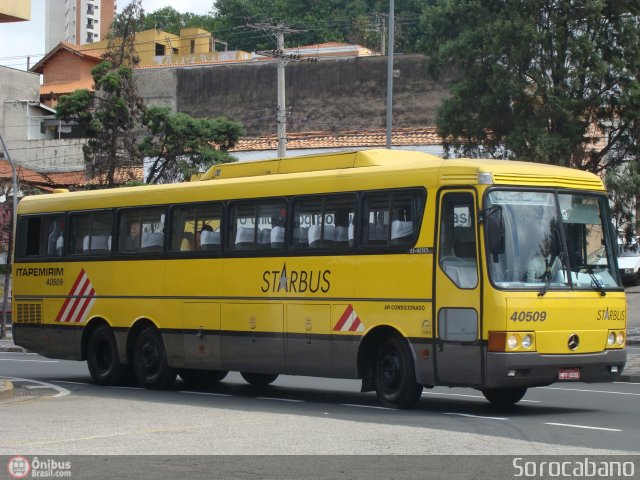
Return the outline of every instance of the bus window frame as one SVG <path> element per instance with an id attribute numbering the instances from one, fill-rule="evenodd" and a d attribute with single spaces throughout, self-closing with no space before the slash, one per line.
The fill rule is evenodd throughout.
<path id="1" fill-rule="evenodd" d="M 267 257 L 282 256 L 286 253 L 291 251 L 288 247 L 288 242 L 291 230 L 291 200 L 293 196 L 289 197 L 281 196 L 275 196 L 271 197 L 242 198 L 225 201 L 223 226 L 221 226 L 221 231 L 223 236 L 221 252 L 225 257 L 233 258 L 244 257 Z M 232 235 L 235 231 L 232 224 L 234 220 L 232 209 L 239 205 L 254 205 L 254 218 L 256 220 L 260 206 L 267 202 L 274 202 L 279 201 L 283 202 L 287 217 L 285 223 L 285 240 L 282 247 L 277 248 L 265 247 L 259 248 L 256 236 L 259 231 L 258 225 L 254 225 L 254 236 L 253 247 L 245 249 L 239 248 L 235 248 L 235 244 L 231 245 L 232 239 Z"/>
<path id="2" fill-rule="evenodd" d="M 174 203 L 168 204 L 168 213 L 167 222 L 165 222 L 165 231 L 168 231 L 168 235 L 165 235 L 165 244 L 166 248 L 165 253 L 166 258 L 171 259 L 199 258 L 204 257 L 222 257 L 225 253 L 225 243 L 223 237 L 226 228 L 227 202 L 220 200 L 180 203 Z M 174 232 L 174 211 L 180 209 L 197 208 L 203 206 L 215 206 L 219 207 L 220 215 L 220 225 L 221 241 L 219 250 L 204 250 L 182 251 L 171 249 L 171 243 Z"/>
<path id="3" fill-rule="evenodd" d="M 16 263 L 26 263 L 35 261 L 60 261 L 68 256 L 68 241 L 64 240 L 63 251 L 61 255 L 51 255 L 47 254 L 41 255 L 26 255 L 26 249 L 28 242 L 24 241 L 28 236 L 27 222 L 32 218 L 40 218 L 41 220 L 48 217 L 63 217 L 64 221 L 64 227 L 62 230 L 63 239 L 68 239 L 69 212 L 51 212 L 17 215 L 16 237 L 20 239 L 21 243 L 16 243 L 14 250 Z M 19 234 L 18 230 L 23 230 L 23 234 Z"/>
<path id="4" fill-rule="evenodd" d="M 357 223 L 361 207 L 361 197 L 364 192 L 352 191 L 347 191 L 343 192 L 328 192 L 299 195 L 292 195 L 290 198 L 290 233 L 288 241 L 288 251 L 293 256 L 338 255 L 336 254 L 349 255 L 354 255 L 358 249 L 357 228 L 354 224 L 354 245 L 337 245 L 324 247 L 297 246 L 293 244 L 293 233 L 295 226 L 294 221 L 297 214 L 295 210 L 296 202 L 302 202 L 307 200 L 317 198 L 321 203 L 323 211 L 324 209 L 326 200 L 338 197 L 343 197 L 352 196 L 354 200 L 354 215 Z"/>
<path id="5" fill-rule="evenodd" d="M 76 210 L 66 212 L 67 214 L 67 236 L 69 240 L 65 246 L 64 257 L 70 260 L 74 259 L 99 258 L 108 258 L 114 254 L 114 243 L 117 219 L 116 212 L 117 209 L 111 208 L 102 208 L 104 209 Z M 104 212 L 108 212 L 111 213 L 111 229 L 110 233 L 112 238 L 111 247 L 107 253 L 103 254 L 96 254 L 74 253 L 70 251 L 71 245 L 71 235 L 72 231 L 71 226 L 74 217 L 85 215 L 91 215 Z"/>
<path id="6" fill-rule="evenodd" d="M 115 208 L 116 224 L 116 233 L 115 237 L 116 245 L 112 245 L 112 255 L 103 258 L 128 258 L 138 259 L 151 258 L 160 259 L 167 256 L 167 237 L 166 233 L 169 207 L 173 204 L 154 204 L 152 205 L 138 205 L 130 207 L 119 207 Z M 161 208 L 165 216 L 163 238 L 163 247 L 161 251 L 157 252 L 145 252 L 141 251 L 141 246 L 137 251 L 128 252 L 120 251 L 120 247 L 121 237 L 123 233 L 121 230 L 121 213 L 134 210 L 154 209 Z M 141 229 L 140 235 L 143 234 Z"/>
<path id="7" fill-rule="evenodd" d="M 367 190 L 360 192 L 359 210 L 356 219 L 360 225 L 355 225 L 355 238 L 357 247 L 363 254 L 377 254 L 382 252 L 386 253 L 393 252 L 393 253 L 404 252 L 415 247 L 422 231 L 428 197 L 428 193 L 425 187 L 416 186 L 399 188 Z M 419 207 L 413 214 L 415 228 L 411 237 L 411 241 L 404 245 L 393 245 L 390 238 L 387 239 L 385 244 L 367 244 L 364 240 L 364 231 L 365 225 L 363 220 L 366 212 L 365 204 L 368 196 L 379 195 L 388 193 L 391 197 L 397 194 L 402 194 L 410 196 L 415 194 L 412 199 L 412 208 Z M 419 202 L 416 206 L 416 198 Z M 419 214 L 419 219 L 415 216 Z"/>

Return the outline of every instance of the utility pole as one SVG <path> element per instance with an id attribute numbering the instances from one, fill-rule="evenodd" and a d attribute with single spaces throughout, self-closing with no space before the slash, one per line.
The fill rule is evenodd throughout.
<path id="1" fill-rule="evenodd" d="M 286 119 L 285 86 L 285 59 L 281 56 L 284 52 L 284 32 L 282 28 L 282 24 L 280 24 L 276 34 L 278 58 L 277 75 L 277 108 L 278 153 L 278 157 L 282 158 L 286 156 Z"/>
<path id="2" fill-rule="evenodd" d="M 380 52 L 383 57 L 386 53 L 386 43 L 387 39 L 386 20 L 385 18 L 386 14 L 382 13 L 378 13 L 380 14 L 376 14 L 376 30 L 381 33 L 381 37 Z"/>
<path id="3" fill-rule="evenodd" d="M 5 277 L 5 281 L 2 308 L 2 319 L 0 319 L 0 338 L 6 338 L 7 320 L 7 314 L 8 298 L 10 279 L 10 271 L 12 258 L 13 240 L 15 238 L 17 211 L 17 198 L 18 194 L 17 173 L 15 165 L 11 159 L 10 155 L 1 133 L 0 136 L 0 141 L 5 157 L 8 161 L 12 170 L 12 206 L 11 231 L 8 244 Z"/>
<path id="4" fill-rule="evenodd" d="M 388 36 L 388 53 L 387 76 L 387 96 L 386 119 L 386 148 L 391 150 L 392 138 L 392 115 L 393 93 L 393 66 L 394 44 L 394 0 L 390 0 L 390 4 Z"/>
<path id="5" fill-rule="evenodd" d="M 289 61 L 299 59 L 299 56 L 285 54 L 284 48 L 285 48 L 284 33 L 296 33 L 304 31 L 286 26 L 281 23 L 275 25 L 260 23 L 258 24 L 248 24 L 247 27 L 255 29 L 259 29 L 270 33 L 275 36 L 277 45 L 276 50 L 269 54 L 278 60 L 277 71 L 277 121 L 278 143 L 278 157 L 282 158 L 286 156 L 286 123 L 287 119 L 285 95 L 285 66 Z"/>

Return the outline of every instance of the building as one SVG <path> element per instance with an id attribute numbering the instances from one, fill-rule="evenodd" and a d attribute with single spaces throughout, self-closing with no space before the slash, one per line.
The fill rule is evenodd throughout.
<path id="1" fill-rule="evenodd" d="M 16 22 L 21 21 L 27 21 L 31 19 L 31 0 L 22 0 L 18 1 L 14 0 L 0 0 L 0 23 Z"/>
<path id="2" fill-rule="evenodd" d="M 48 53 L 60 42 L 64 42 L 77 45 L 98 42 L 104 39 L 108 33 L 115 16 L 116 0 L 46 0 L 45 46 Z"/>
<path id="3" fill-rule="evenodd" d="M 42 103 L 50 107 L 55 107 L 60 96 L 72 93 L 78 89 L 94 90 L 93 79 L 90 71 L 103 60 L 101 52 L 69 43 L 60 43 L 51 50 L 37 63 L 29 71 L 42 75 L 43 82 L 40 88 L 40 99 Z"/>

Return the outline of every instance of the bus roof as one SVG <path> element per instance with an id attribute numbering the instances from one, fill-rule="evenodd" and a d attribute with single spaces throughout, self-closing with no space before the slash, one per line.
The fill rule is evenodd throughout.
<path id="1" fill-rule="evenodd" d="M 19 214 L 72 209 L 90 209 L 134 205 L 167 204 L 167 194 L 177 194 L 171 202 L 190 202 L 212 200 L 212 185 L 222 198 L 234 198 L 311 193 L 326 191 L 356 190 L 369 188 L 370 182 L 376 181 L 376 188 L 391 188 L 395 186 L 464 185 L 503 185 L 569 188 L 604 191 L 603 183 L 599 177 L 591 173 L 563 167 L 527 162 L 481 159 L 444 159 L 421 152 L 402 150 L 372 149 L 277 159 L 216 165 L 192 182 L 41 195 L 25 197 L 19 204 Z M 312 181 L 318 186 L 307 193 L 308 184 L 302 180 Z M 244 185 L 243 195 L 230 190 Z M 284 178 L 298 181 L 287 182 L 286 190 L 282 188 Z M 340 178 L 349 187 L 343 188 L 336 183 Z M 178 197 L 178 192 L 186 193 L 184 197 Z M 323 178 L 329 183 L 322 183 Z"/>

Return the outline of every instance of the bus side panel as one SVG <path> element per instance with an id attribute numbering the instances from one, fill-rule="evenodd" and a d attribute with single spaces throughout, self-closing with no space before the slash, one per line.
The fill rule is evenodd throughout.
<path id="1" fill-rule="evenodd" d="M 331 341 L 330 330 L 331 310 L 329 305 L 317 304 L 291 303 L 286 306 L 286 342 L 287 372 L 294 375 L 325 376 L 331 376 Z"/>
<path id="2" fill-rule="evenodd" d="M 286 373 L 286 367 L 284 348 L 284 330 L 283 307 L 282 303 L 229 303 L 222 305 L 222 328 L 223 332 L 222 343 L 223 364 L 225 370 L 249 372 L 254 373 Z"/>
<path id="3" fill-rule="evenodd" d="M 204 302 L 183 302 L 182 307 L 182 335 L 184 343 L 184 357 L 182 362 L 186 368 L 212 369 L 217 370 L 222 369 L 221 335 L 221 307 L 220 303 Z"/>

